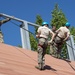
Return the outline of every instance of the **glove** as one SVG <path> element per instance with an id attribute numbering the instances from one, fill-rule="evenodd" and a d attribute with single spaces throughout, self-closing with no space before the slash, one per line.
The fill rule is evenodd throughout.
<path id="1" fill-rule="evenodd" d="M 38 38 L 41 36 L 37 35 L 35 36 Z"/>

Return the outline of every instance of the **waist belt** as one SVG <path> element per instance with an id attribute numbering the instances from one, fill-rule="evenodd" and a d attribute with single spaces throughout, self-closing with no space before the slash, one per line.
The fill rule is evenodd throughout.
<path id="1" fill-rule="evenodd" d="M 43 39 L 47 40 L 47 38 L 41 37 L 39 38 L 45 38 Z"/>
<path id="2" fill-rule="evenodd" d="M 60 36 L 56 36 L 59 37 L 61 40 L 65 39 L 60 37 Z"/>
<path id="3" fill-rule="evenodd" d="M 37 45 L 43 48 L 43 46 L 39 44 Z"/>

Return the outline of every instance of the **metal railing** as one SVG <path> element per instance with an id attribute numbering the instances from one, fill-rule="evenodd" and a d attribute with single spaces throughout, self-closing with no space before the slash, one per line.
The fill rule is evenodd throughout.
<path id="1" fill-rule="evenodd" d="M 31 50 L 31 48 L 29 36 L 29 32 L 27 31 L 26 30 L 28 30 L 28 24 L 34 26 L 38 26 L 36 27 L 41 26 L 34 23 L 29 22 L 25 20 L 24 20 L 11 16 L 1 13 L 0 12 L 0 16 L 6 17 L 11 19 L 14 20 L 15 20 L 22 23 L 23 26 L 20 28 L 21 34 L 22 47 L 26 49 Z M 24 29 L 25 29 L 25 30 L 24 30 Z"/>
<path id="2" fill-rule="evenodd" d="M 67 43 L 67 47 L 69 56 L 69 60 L 70 60 L 73 61 L 71 60 L 75 61 L 75 49 L 74 36 L 72 34 L 69 39 L 66 43 Z"/>
<path id="3" fill-rule="evenodd" d="M 31 49 L 31 48 L 29 36 L 29 32 L 27 31 L 28 29 L 28 24 L 30 24 L 30 25 L 39 27 L 41 25 L 38 25 L 34 23 L 29 22 L 15 17 L 7 15 L 6 14 L 0 13 L 0 17 L 1 16 L 9 18 L 12 18 L 10 19 L 15 20 L 21 22 L 23 26 L 20 28 L 21 34 L 22 47 L 26 49 L 32 50 Z M 75 43 L 73 37 L 75 37 L 75 36 L 71 35 L 70 38 L 66 43 L 67 43 L 67 47 L 69 56 L 69 60 L 75 60 Z"/>

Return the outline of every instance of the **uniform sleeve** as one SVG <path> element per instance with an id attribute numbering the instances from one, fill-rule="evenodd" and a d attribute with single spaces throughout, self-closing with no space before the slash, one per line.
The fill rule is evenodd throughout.
<path id="1" fill-rule="evenodd" d="M 37 31 L 39 34 L 41 31 L 41 27 L 39 27 Z"/>
<path id="2" fill-rule="evenodd" d="M 61 26 L 59 29 L 55 31 L 57 33 L 61 30 Z"/>
<path id="3" fill-rule="evenodd" d="M 53 34 L 53 31 L 50 29 L 49 28 L 50 34 Z"/>
<path id="4" fill-rule="evenodd" d="M 1 24 L 5 23 L 11 20 L 10 18 L 6 18 L 6 19 L 0 21 L 0 25 Z"/>
<path id="5" fill-rule="evenodd" d="M 70 31 L 68 29 L 67 36 L 71 35 L 70 34 Z"/>

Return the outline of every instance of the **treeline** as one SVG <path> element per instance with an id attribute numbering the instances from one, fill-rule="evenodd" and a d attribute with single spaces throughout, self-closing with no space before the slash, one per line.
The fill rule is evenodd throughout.
<path id="1" fill-rule="evenodd" d="M 49 25 L 50 29 L 52 26 L 56 26 L 57 30 L 59 27 L 66 25 L 65 24 L 68 20 L 62 10 L 62 8 L 61 10 L 58 6 L 58 4 L 55 4 L 54 8 L 51 13 L 52 17 L 50 21 L 50 27 Z M 37 49 L 37 44 L 38 40 L 34 35 L 30 33 L 30 39 L 31 49 L 34 51 L 38 50 Z M 64 58 L 68 58 L 68 56 L 66 44 L 64 44 L 61 52 L 61 57 Z M 35 23 L 41 26 L 43 21 L 42 17 L 39 15 L 38 16 L 37 14 Z M 70 26 L 72 27 L 70 29 L 71 35 L 74 35 L 75 36 L 75 27 Z M 46 53 L 49 54 L 50 53 L 50 49 L 49 46 Z M 37 31 L 37 27 L 35 27 L 35 34 L 35 36 L 37 32 L 36 31 Z M 75 41 L 75 37 L 74 38 Z"/>

